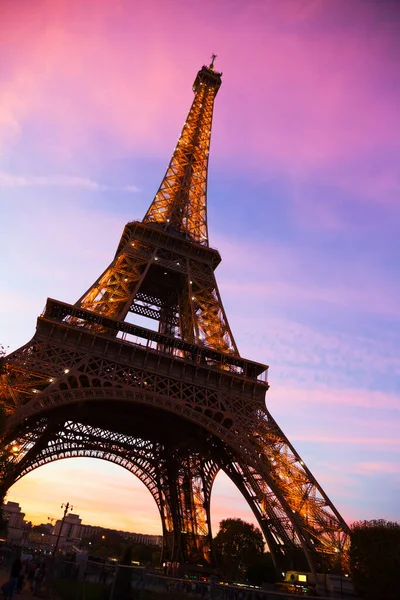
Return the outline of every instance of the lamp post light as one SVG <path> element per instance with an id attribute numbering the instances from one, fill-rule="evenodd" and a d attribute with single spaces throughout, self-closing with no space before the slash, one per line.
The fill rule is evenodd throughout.
<path id="1" fill-rule="evenodd" d="M 340 596 L 343 600 L 343 574 L 342 557 L 342 553 L 341 549 L 337 548 L 334 550 L 338 553 L 339 563 L 340 583 Z"/>
<path id="2" fill-rule="evenodd" d="M 61 522 L 60 529 L 57 538 L 55 546 L 53 552 L 53 558 L 55 558 L 58 547 L 61 534 L 65 520 L 66 517 L 69 509 L 73 510 L 73 506 L 71 506 L 68 501 L 65 505 L 64 503 L 60 506 L 65 509 L 64 510 L 63 516 Z"/>

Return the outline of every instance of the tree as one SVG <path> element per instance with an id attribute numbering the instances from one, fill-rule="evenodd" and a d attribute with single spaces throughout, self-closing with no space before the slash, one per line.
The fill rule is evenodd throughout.
<path id="1" fill-rule="evenodd" d="M 1 374 L 3 369 L 5 357 L 6 355 L 6 349 L 3 344 L 0 343 L 0 376 Z"/>
<path id="2" fill-rule="evenodd" d="M 219 531 L 214 540 L 218 565 L 222 575 L 228 580 L 232 580 L 238 578 L 244 578 L 246 568 L 256 561 L 257 557 L 263 554 L 264 548 L 264 543 L 261 531 L 252 524 L 246 522 L 238 518 L 229 518 L 221 521 Z"/>
<path id="3" fill-rule="evenodd" d="M 40 533 L 49 534 L 51 530 L 51 525 L 49 524 L 42 524 L 38 525 L 31 525 L 31 526 L 30 530 L 33 532 Z"/>
<path id="4" fill-rule="evenodd" d="M 5 516 L 1 504 L 0 506 L 0 537 L 5 538 L 7 537 L 8 527 L 8 520 Z"/>
<path id="5" fill-rule="evenodd" d="M 247 567 L 246 572 L 246 579 L 250 584 L 259 586 L 265 583 L 275 583 L 277 579 L 275 566 L 270 552 L 264 552 L 264 553 L 256 556 Z"/>
<path id="6" fill-rule="evenodd" d="M 370 521 L 361 521 L 354 523 L 351 529 L 350 566 L 353 581 L 358 593 L 365 597 L 378 600 L 399 600 L 400 596 L 399 587 L 397 580 L 400 572 L 400 524 L 383 520 L 374 520 Z"/>
<path id="7" fill-rule="evenodd" d="M 5 426 L 6 414 L 6 408 L 4 404 L 4 399 L 0 401 L 0 438 L 3 434 Z M 1 380 L 3 374 L 4 362 L 6 354 L 6 350 L 4 346 L 0 343 L 0 378 Z M 0 381 L 0 392 L 2 386 Z"/>
<path id="8" fill-rule="evenodd" d="M 157 567 L 160 563 L 160 547 L 153 545 L 149 545 L 142 543 L 137 543 L 132 546 L 132 560 L 137 561 L 143 564 L 151 564 Z"/>
<path id="9" fill-rule="evenodd" d="M 130 546 L 126 546 L 123 552 L 123 554 L 121 560 L 120 559 L 120 564 L 126 566 L 131 566 L 132 560 L 132 547 Z"/>
<path id="10" fill-rule="evenodd" d="M 8 466 L 9 454 L 2 449 L 0 452 L 0 536 L 7 537 L 8 521 L 4 515 L 2 507 L 5 497 L 4 493 L 1 493 L 1 484 L 6 475 Z M 6 410 L 4 404 L 0 404 L 0 437 L 2 436 L 4 431 L 6 418 Z M 0 377 L 1 379 L 4 364 L 4 360 L 6 353 L 4 346 L 0 343 Z"/>
<path id="11" fill-rule="evenodd" d="M 82 540 L 81 546 L 87 549 L 90 555 L 105 558 L 113 558 L 117 559 L 122 555 L 126 545 L 122 535 L 120 533 L 108 530 L 101 530 L 92 537 Z"/>

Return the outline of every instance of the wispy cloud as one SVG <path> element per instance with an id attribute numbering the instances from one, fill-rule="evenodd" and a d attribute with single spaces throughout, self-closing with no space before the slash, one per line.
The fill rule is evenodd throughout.
<path id="1" fill-rule="evenodd" d="M 332 405 L 338 407 L 356 407 L 379 411 L 388 410 L 400 412 L 400 396 L 379 391 L 360 389 L 346 389 L 340 388 L 334 389 L 328 388 L 321 383 L 317 389 L 307 389 L 285 388 L 278 386 L 273 388 L 268 397 L 273 399 L 274 404 L 283 405 L 298 405 L 302 406 L 315 405 Z M 400 436 L 397 441 L 400 445 Z"/>
<path id="2" fill-rule="evenodd" d="M 380 257 L 372 252 L 370 247 L 360 244 L 361 252 L 349 252 L 342 255 L 332 254 L 322 243 L 300 241 L 289 244 L 285 241 L 265 239 L 251 242 L 247 241 L 237 244 L 236 240 L 219 236 L 217 243 L 223 257 L 223 265 L 219 272 L 219 282 L 228 293 L 236 295 L 239 303 L 241 297 L 244 306 L 248 307 L 249 302 L 259 306 L 265 303 L 272 304 L 278 300 L 280 305 L 293 305 L 321 304 L 335 306 L 355 312 L 374 313 L 395 317 L 400 317 L 399 301 L 400 285 Z M 264 259 L 263 276 L 260 277 L 260 258 Z M 245 285 L 247 292 L 246 296 L 239 294 Z M 314 249 L 318 243 L 318 255 Z M 241 280 L 237 275 L 240 268 Z M 347 244 L 348 240 L 344 238 L 343 243 Z"/>
<path id="3" fill-rule="evenodd" d="M 132 192 L 138 192 L 139 188 L 133 184 L 119 187 L 107 185 L 96 181 L 92 179 L 83 177 L 66 175 L 16 175 L 0 171 L 0 187 L 14 188 L 37 187 L 69 187 L 97 191 L 111 191 L 109 190 Z"/>
<path id="4" fill-rule="evenodd" d="M 291 434 L 290 438 L 295 441 L 304 441 L 321 444 L 341 444 L 364 445 L 372 446 L 374 445 L 381 446 L 381 445 L 394 447 L 400 445 L 400 438 L 388 438 L 368 437 L 364 438 L 356 437 L 328 436 L 322 436 L 313 434 L 301 435 Z"/>
<path id="5" fill-rule="evenodd" d="M 391 462 L 377 461 L 375 462 L 361 462 L 355 465 L 355 472 L 364 475 L 364 474 L 373 476 L 376 475 L 391 475 L 396 476 L 396 480 L 400 478 L 400 462 Z"/>
<path id="6" fill-rule="evenodd" d="M 396 2 L 388 15 L 367 3 L 338 0 L 331 6 L 324 2 L 315 2 L 316 9 L 303 12 L 299 20 L 293 2 L 258 1 L 232 9 L 230 2 L 222 0 L 214 11 L 213 28 L 203 23 L 192 2 L 181 7 L 179 23 L 170 19 L 169 10 L 161 0 L 139 6 L 132 16 L 128 0 L 122 0 L 116 13 L 105 0 L 87 0 L 84 7 L 77 7 L 75 19 L 71 20 L 68 3 L 37 1 L 42 10 L 33 10 L 31 2 L 25 7 L 10 5 L 3 41 L 11 48 L 6 82 L 2 96 L 3 120 L 8 130 L 17 132 L 30 117 L 40 121 L 43 134 L 74 150 L 98 144 L 99 134 L 109 143 L 135 150 L 167 151 L 176 137 L 176 124 L 181 122 L 188 83 L 182 75 L 182 65 L 198 64 L 204 55 L 204 46 L 196 42 L 196 32 L 207 33 L 210 45 L 218 40 L 224 73 L 224 90 L 218 101 L 221 154 L 230 162 L 265 173 L 266 169 L 301 174 L 322 170 L 347 182 L 349 157 L 372 151 L 385 155 L 389 146 L 398 150 L 397 62 L 393 59 L 399 49 Z M 378 192 L 392 188 L 396 162 L 391 163 L 389 173 L 387 160 L 369 175 Z M 364 190 L 366 169 L 353 167 L 351 184 Z M 257 93 L 244 92 L 240 73 L 244 70 L 257 87 Z M 39 16 L 44 9 L 48 16 L 44 31 Z M 270 57 L 264 64 L 254 60 L 254 55 Z M 184 49 L 185 62 L 177 61 L 176 56 Z M 169 104 L 169 120 L 164 119 L 166 99 Z M 156 23 L 152 18 L 155 6 L 160 18 Z M 90 42 L 82 32 L 90 30 Z M 95 5 L 96 19 L 92 18 L 92 9 Z M 120 35 L 131 30 L 135 35 Z M 104 86 L 105 69 L 108 86 Z M 159 24 L 169 22 L 167 29 Z"/>

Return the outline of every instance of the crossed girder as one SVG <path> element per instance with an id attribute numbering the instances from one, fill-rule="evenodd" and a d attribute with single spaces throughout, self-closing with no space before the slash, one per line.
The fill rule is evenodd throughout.
<path id="1" fill-rule="evenodd" d="M 141 231 L 142 240 L 137 240 L 135 229 L 131 235 L 123 237 L 123 243 L 112 263 L 83 296 L 79 300 L 76 305 L 99 314 L 124 321 L 129 311 L 159 322 L 160 332 L 186 341 L 231 354 L 239 355 L 223 306 L 214 273 L 214 267 L 212 261 L 215 257 L 215 251 L 209 250 L 210 265 L 186 256 L 186 244 L 177 239 L 173 250 L 168 248 L 168 235 L 161 232 L 156 237 L 150 226 L 142 226 Z"/>

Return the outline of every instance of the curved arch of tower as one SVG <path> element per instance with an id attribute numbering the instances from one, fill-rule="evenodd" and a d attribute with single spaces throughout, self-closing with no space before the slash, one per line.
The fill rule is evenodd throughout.
<path id="1" fill-rule="evenodd" d="M 164 538 L 164 560 L 214 566 L 210 512 L 211 489 L 216 474 L 221 468 L 237 486 L 255 514 L 279 570 L 295 566 L 316 572 L 324 569 L 348 548 L 348 526 L 266 408 L 267 366 L 241 357 L 231 332 L 215 279 L 215 270 L 222 259 L 217 250 L 209 248 L 206 211 L 207 177 L 214 100 L 221 84 L 221 74 L 214 70 L 213 64 L 200 70 L 193 85 L 194 99 L 163 181 L 143 220 L 126 224 L 114 259 L 74 306 L 49 298 L 32 340 L 5 358 L 0 377 L 0 397 L 7 416 L 1 443 L 1 494 L 28 472 L 51 461 L 69 457 L 88 456 L 116 462 L 140 478 L 152 494 L 161 515 Z M 125 321 L 129 312 L 154 321 L 155 329 Z"/>

